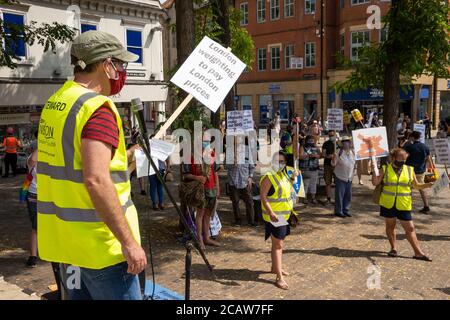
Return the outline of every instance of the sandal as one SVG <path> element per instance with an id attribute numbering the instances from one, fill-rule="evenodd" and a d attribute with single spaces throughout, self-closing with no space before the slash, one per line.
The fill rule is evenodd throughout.
<path id="1" fill-rule="evenodd" d="M 282 271 L 282 275 L 285 276 L 289 276 L 291 275 L 287 272 L 283 270 Z M 271 270 L 272 275 L 273 274 L 275 274 L 277 273 L 273 270 Z"/>
<path id="2" fill-rule="evenodd" d="M 393 257 L 398 257 L 398 252 L 396 250 L 392 250 L 388 252 L 388 256 Z"/>
<path id="3" fill-rule="evenodd" d="M 283 290 L 288 290 L 289 287 L 288 284 L 283 280 L 281 283 L 281 279 L 277 278 L 276 283 L 275 281 L 275 286 Z"/>
<path id="4" fill-rule="evenodd" d="M 423 261 L 432 262 L 432 259 L 425 255 L 424 255 L 420 257 L 416 256 L 413 256 L 413 259 L 419 260 Z"/>

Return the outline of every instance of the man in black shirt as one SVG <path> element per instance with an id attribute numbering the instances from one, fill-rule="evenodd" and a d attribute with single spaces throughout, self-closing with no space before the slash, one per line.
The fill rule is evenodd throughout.
<path id="1" fill-rule="evenodd" d="M 326 186 L 327 204 L 332 204 L 331 199 L 331 189 L 333 174 L 333 168 L 331 163 L 333 155 L 335 152 L 336 134 L 334 130 L 330 130 L 328 133 L 329 139 L 323 144 L 322 149 L 322 156 L 324 159 L 324 178 Z"/>

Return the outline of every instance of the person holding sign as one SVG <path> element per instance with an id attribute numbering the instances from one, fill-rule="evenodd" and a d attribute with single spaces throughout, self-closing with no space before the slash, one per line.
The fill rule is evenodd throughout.
<path id="1" fill-rule="evenodd" d="M 342 137 L 342 147 L 338 154 L 334 153 L 332 159 L 331 163 L 334 168 L 335 180 L 335 215 L 342 218 L 351 217 L 349 210 L 352 197 L 352 184 L 356 159 L 355 153 L 351 146 L 351 137 Z"/>
<path id="2" fill-rule="evenodd" d="M 421 250 L 417 237 L 411 214 L 412 206 L 412 187 L 419 190 L 432 187 L 433 183 L 418 183 L 413 167 L 405 164 L 408 156 L 405 150 L 399 148 L 395 148 L 390 152 L 391 163 L 383 166 L 378 175 L 372 175 L 372 184 L 375 186 L 382 184 L 382 188 L 379 202 L 380 208 L 380 215 L 385 218 L 386 226 L 386 232 L 391 248 L 388 255 L 392 257 L 397 257 L 397 253 L 396 234 L 395 230 L 397 219 L 399 220 L 406 233 L 406 238 L 410 243 L 414 251 L 414 259 L 426 261 L 433 261 Z M 374 169 L 375 173 L 378 170 Z"/>
<path id="3" fill-rule="evenodd" d="M 321 150 L 316 146 L 315 141 L 313 136 L 308 135 L 305 140 L 306 142 L 304 146 L 300 148 L 300 155 L 299 153 L 300 164 L 299 166 L 302 172 L 304 180 L 305 191 L 306 195 L 310 194 L 310 204 L 318 204 L 315 198 L 317 190 L 318 175 L 319 165 L 319 160 L 321 157 Z"/>
<path id="4" fill-rule="evenodd" d="M 286 236 L 290 234 L 290 227 L 288 221 L 293 211 L 294 204 L 292 196 L 293 188 L 292 183 L 296 180 L 297 172 L 294 172 L 289 179 L 286 170 L 287 159 L 286 154 L 282 151 L 280 151 L 273 156 L 272 163 L 272 170 L 265 175 L 261 177 L 261 189 L 260 193 L 261 199 L 263 220 L 265 221 L 265 239 L 271 238 L 272 242 L 271 256 L 272 262 L 272 267 L 271 272 L 277 274 L 275 284 L 278 288 L 288 290 L 288 285 L 283 278 L 289 274 L 282 269 L 282 257 L 283 243 Z"/>
<path id="5" fill-rule="evenodd" d="M 332 205 L 331 198 L 331 194 L 333 175 L 333 171 L 334 171 L 332 163 L 332 158 L 335 153 L 336 145 L 336 133 L 333 129 L 328 132 L 329 140 L 323 143 L 322 150 L 322 156 L 324 159 L 324 178 L 326 186 L 325 185 L 327 200 L 326 205 Z"/>

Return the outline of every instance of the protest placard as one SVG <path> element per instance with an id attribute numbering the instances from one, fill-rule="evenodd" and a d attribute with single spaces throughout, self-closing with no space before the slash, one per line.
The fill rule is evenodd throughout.
<path id="1" fill-rule="evenodd" d="M 155 174 L 155 172 L 149 162 L 145 154 L 142 150 L 136 150 L 135 152 L 136 166 L 136 172 L 137 178 L 139 178 Z M 158 159 L 154 157 L 152 157 L 153 162 L 158 166 Z"/>
<path id="2" fill-rule="evenodd" d="M 449 165 L 450 163 L 450 144 L 448 140 L 446 139 L 434 139 L 434 147 L 436 155 L 436 163 L 441 164 Z"/>
<path id="3" fill-rule="evenodd" d="M 172 143 L 165 141 L 157 139 L 152 139 L 151 138 L 150 143 L 151 156 L 158 159 L 162 161 L 166 161 L 169 156 L 175 151 L 176 145 Z"/>
<path id="4" fill-rule="evenodd" d="M 343 124 L 344 120 L 343 111 L 342 109 L 330 108 L 328 111 L 327 119 L 328 125 L 328 130 L 342 131 L 343 129 Z"/>
<path id="5" fill-rule="evenodd" d="M 375 113 L 373 112 L 371 112 L 369 116 L 369 119 L 366 125 L 364 126 L 367 128 L 371 128 L 374 116 Z"/>
<path id="6" fill-rule="evenodd" d="M 364 119 L 361 113 L 358 109 L 355 109 L 351 111 L 352 116 L 356 122 L 360 122 L 364 120 Z"/>
<path id="7" fill-rule="evenodd" d="M 431 190 L 434 197 L 435 196 L 436 196 L 444 190 L 448 188 L 449 186 L 450 181 L 446 172 L 443 172 L 440 176 L 439 178 L 434 184 Z"/>
<path id="8" fill-rule="evenodd" d="M 430 151 L 430 155 L 435 155 L 434 140 L 435 139 L 426 139 L 425 145 L 426 144 Z"/>
<path id="9" fill-rule="evenodd" d="M 193 95 L 199 101 L 215 113 L 234 84 L 245 69 L 246 65 L 230 51 L 211 39 L 205 36 L 179 69 L 170 81 L 185 91 Z"/>
<path id="10" fill-rule="evenodd" d="M 356 160 L 368 159 L 373 156 L 376 158 L 384 157 L 389 155 L 389 149 L 386 128 L 384 127 L 379 127 L 375 128 L 370 128 L 357 130 L 353 130 L 352 135 L 355 151 L 356 156 Z"/>
<path id="11" fill-rule="evenodd" d="M 413 130 L 421 133 L 420 141 L 423 143 L 425 143 L 426 125 L 422 124 L 419 124 L 415 123 L 413 127 Z"/>
<path id="12" fill-rule="evenodd" d="M 252 114 L 252 110 L 238 110 L 236 111 L 231 111 L 227 112 L 227 134 L 233 135 L 240 134 L 244 134 L 254 129 L 253 119 Z"/>
<path id="13" fill-rule="evenodd" d="M 345 125 L 349 125 L 351 121 L 350 120 L 350 113 L 349 115 L 348 111 L 344 111 L 343 116 L 343 121 Z"/>

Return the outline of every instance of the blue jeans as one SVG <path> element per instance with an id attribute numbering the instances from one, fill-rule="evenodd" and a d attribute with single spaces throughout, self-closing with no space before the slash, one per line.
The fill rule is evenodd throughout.
<path id="1" fill-rule="evenodd" d="M 352 195 L 352 181 L 345 181 L 338 179 L 340 178 L 335 177 L 335 214 L 344 214 L 349 213 L 350 201 L 351 203 Z"/>
<path id="2" fill-rule="evenodd" d="M 156 174 L 154 174 L 149 176 L 150 194 L 150 195 L 153 205 L 160 204 L 158 205 L 163 205 L 164 199 L 163 187 Z M 164 176 L 164 171 L 160 171 L 160 175 Z"/>
<path id="3" fill-rule="evenodd" d="M 142 300 L 140 285 L 139 280 L 137 275 L 127 274 L 128 265 L 126 261 L 118 264 L 97 270 L 93 269 L 75 267 L 65 264 L 61 264 L 62 295 L 64 300 Z"/>

